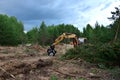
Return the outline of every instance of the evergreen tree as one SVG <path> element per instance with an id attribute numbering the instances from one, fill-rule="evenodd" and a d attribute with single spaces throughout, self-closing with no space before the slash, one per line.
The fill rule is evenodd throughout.
<path id="1" fill-rule="evenodd" d="M 118 37 L 120 38 L 120 8 L 116 7 L 115 6 L 116 11 L 112 12 L 111 11 L 112 17 L 111 17 L 107 19 L 114 20 L 114 23 L 113 23 L 111 28 L 114 30 L 114 35 L 115 33 L 114 37 L 114 41 L 115 41 L 119 38 Z"/>
<path id="2" fill-rule="evenodd" d="M 42 46 L 46 45 L 47 42 L 49 38 L 49 34 L 48 33 L 46 24 L 44 22 L 43 20 L 39 28 L 38 39 L 39 44 L 43 45 Z"/>
<path id="3" fill-rule="evenodd" d="M 86 28 L 83 29 L 83 36 L 84 34 L 85 38 L 86 36 L 90 43 L 91 42 L 92 44 L 94 36 L 94 35 L 92 26 L 89 24 L 87 24 Z"/>
<path id="4" fill-rule="evenodd" d="M 38 43 L 38 30 L 36 26 L 35 28 L 34 28 L 31 30 L 27 32 L 28 42 L 31 43 Z"/>
<path id="5" fill-rule="evenodd" d="M 24 36 L 24 34 L 23 29 L 24 31 L 23 27 L 24 27 L 22 23 L 17 21 L 17 19 L 16 18 L 12 16 L 13 17 L 7 17 L 9 16 L 0 14 L 0 45 L 16 45 L 22 43 L 22 40 Z"/>

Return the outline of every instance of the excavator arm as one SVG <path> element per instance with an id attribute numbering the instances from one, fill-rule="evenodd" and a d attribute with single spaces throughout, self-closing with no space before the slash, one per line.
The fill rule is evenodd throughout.
<path id="1" fill-rule="evenodd" d="M 48 55 L 50 55 L 54 56 L 56 52 L 54 48 L 55 48 L 55 44 L 56 45 L 62 41 L 62 40 L 66 38 L 70 38 L 73 39 L 73 43 L 74 47 L 78 45 L 78 40 L 76 35 L 75 34 L 67 33 L 62 33 L 64 34 L 60 35 L 50 47 L 47 51 L 48 53 Z"/>

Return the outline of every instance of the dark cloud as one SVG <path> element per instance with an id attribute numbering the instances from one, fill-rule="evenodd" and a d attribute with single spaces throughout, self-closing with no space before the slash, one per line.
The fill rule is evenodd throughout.
<path id="1" fill-rule="evenodd" d="M 32 20 L 47 19 L 58 19 L 65 18 L 69 16 L 69 17 L 75 14 L 73 9 L 68 7 L 65 7 L 65 5 L 69 5 L 71 3 L 67 3 L 67 2 L 63 4 L 48 0 L 36 0 L 36 2 L 34 1 L 33 3 L 33 0 L 27 1 L 30 3 L 28 3 L 25 1 L 21 0 L 20 2 L 14 2 L 10 4 L 12 5 L 8 8 L 6 8 L 6 13 L 10 15 L 15 15 L 18 19 L 23 20 Z"/>
<path id="2" fill-rule="evenodd" d="M 18 18 L 22 20 L 32 20 L 39 19 L 43 19 L 54 18 L 52 19 L 56 18 L 60 18 L 60 16 L 58 12 L 58 10 L 51 9 L 49 5 L 47 5 L 48 3 L 44 5 L 45 1 L 43 0 L 38 2 L 32 3 L 33 2 L 30 3 L 29 1 L 29 4 L 25 2 L 24 4 L 22 0 L 20 1 L 22 2 L 17 2 L 13 4 L 14 3 L 10 4 L 13 5 L 8 8 L 6 8 L 5 12 L 10 15 L 14 15 Z M 50 0 L 46 0 L 48 1 Z M 38 4 L 39 2 L 39 6 Z"/>

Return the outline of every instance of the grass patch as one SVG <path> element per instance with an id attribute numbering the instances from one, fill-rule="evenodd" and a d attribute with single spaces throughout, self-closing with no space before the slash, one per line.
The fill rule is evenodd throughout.
<path id="1" fill-rule="evenodd" d="M 50 78 L 50 80 L 58 80 L 58 78 L 54 75 L 53 74 Z"/>

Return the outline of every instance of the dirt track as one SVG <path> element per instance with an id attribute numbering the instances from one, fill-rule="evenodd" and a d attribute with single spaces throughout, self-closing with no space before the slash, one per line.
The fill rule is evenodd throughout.
<path id="1" fill-rule="evenodd" d="M 56 78 L 59 80 L 69 80 L 67 79 L 76 80 L 109 80 L 110 78 L 110 74 L 106 71 L 98 69 L 97 66 L 86 62 L 80 59 L 78 60 L 66 60 L 62 61 L 59 59 L 62 54 L 64 54 L 67 49 L 73 48 L 72 45 L 69 45 L 63 44 L 61 45 L 57 45 L 56 47 L 57 53 L 55 57 L 47 56 L 47 55 L 46 51 L 48 47 L 44 47 L 44 48 L 40 46 L 38 47 L 27 47 L 23 46 L 15 47 L 0 47 L 0 80 L 51 80 L 51 78 Z"/>

